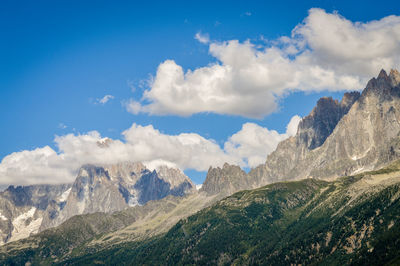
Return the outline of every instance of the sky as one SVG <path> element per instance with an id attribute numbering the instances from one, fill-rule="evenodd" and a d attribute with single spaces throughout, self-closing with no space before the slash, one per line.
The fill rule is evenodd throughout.
<path id="1" fill-rule="evenodd" d="M 196 183 L 203 183 L 208 167 L 222 166 L 224 162 L 240 165 L 246 171 L 262 163 L 280 141 L 295 134 L 299 121 L 310 112 L 319 98 L 327 95 L 339 100 L 345 91 L 362 90 L 368 80 L 379 73 L 380 69 L 398 68 L 400 53 L 400 3 L 393 1 L 334 1 L 13 1 L 4 0 L 0 9 L 0 135 L 0 185 L 14 184 L 19 185 L 72 182 L 79 167 L 86 163 L 103 164 L 124 161 L 141 161 L 153 169 L 163 164 L 180 168 Z"/>

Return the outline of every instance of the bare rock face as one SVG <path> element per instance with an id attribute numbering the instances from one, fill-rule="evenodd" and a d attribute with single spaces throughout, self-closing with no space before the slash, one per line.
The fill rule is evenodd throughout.
<path id="1" fill-rule="evenodd" d="M 206 178 L 199 192 L 205 192 L 209 195 L 222 194 L 229 195 L 239 190 L 248 188 L 251 186 L 248 179 L 247 175 L 239 166 L 231 165 L 225 163 L 222 168 L 218 167 L 214 168 L 210 167 L 207 174 Z"/>
<path id="2" fill-rule="evenodd" d="M 65 207 L 63 209 L 53 212 L 53 216 L 45 217 L 41 226 L 41 230 L 56 226 L 73 216 L 80 214 L 99 212 L 109 213 L 122 210 L 131 206 L 142 205 L 151 200 L 159 200 L 169 195 L 178 196 L 182 196 L 195 191 L 195 187 L 189 178 L 183 174 L 180 170 L 166 167 L 161 167 L 159 171 L 150 171 L 141 163 L 131 163 L 127 162 L 113 165 L 98 166 L 90 165 L 86 165 L 81 168 L 68 196 Z"/>
<path id="3" fill-rule="evenodd" d="M 60 185 L 40 185 L 9 187 L 3 192 L 0 193 L 0 245 L 8 242 L 17 240 L 28 237 L 30 234 L 39 232 L 40 226 L 44 216 L 50 215 L 49 213 L 51 208 L 61 208 L 65 203 L 65 193 L 69 191 L 71 187 L 71 184 L 64 184 Z"/>
<path id="4" fill-rule="evenodd" d="M 278 181 L 298 179 L 310 177 L 319 178 L 333 178 L 378 168 L 400 157 L 400 141 L 399 137 L 400 127 L 400 74 L 393 69 L 388 76 L 383 69 L 378 76 L 370 80 L 361 95 L 357 93 L 346 94 L 340 103 L 329 98 L 324 98 L 318 102 L 317 106 L 299 125 L 297 135 L 289 138 L 279 144 L 276 150 L 267 157 L 266 163 L 252 170 L 249 175 L 261 185 Z"/>
<path id="5" fill-rule="evenodd" d="M 142 205 L 151 200 L 158 200 L 163 198 L 169 195 L 178 196 L 183 196 L 194 191 L 195 187 L 189 178 L 183 174 L 180 170 L 166 167 L 162 165 L 158 171 L 155 170 L 151 172 L 148 170 L 142 173 L 142 177 L 137 181 L 134 187 L 137 191 L 140 191 L 138 201 L 139 204 Z"/>
<path id="6" fill-rule="evenodd" d="M 299 124 L 298 129 L 299 141 L 311 150 L 320 146 L 324 143 L 326 139 L 333 131 L 337 124 L 341 119 L 349 110 L 353 104 L 360 96 L 360 92 L 351 92 L 349 93 L 345 93 L 341 102 L 332 99 L 332 97 L 322 97 L 317 103 L 316 107 L 312 110 L 311 114 L 304 118 Z"/>

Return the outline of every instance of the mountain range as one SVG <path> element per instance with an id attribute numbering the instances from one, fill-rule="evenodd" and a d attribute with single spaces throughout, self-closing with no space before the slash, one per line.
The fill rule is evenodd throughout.
<path id="1" fill-rule="evenodd" d="M 221 167 L 210 167 L 201 189 L 197 190 L 189 178 L 179 170 L 163 166 L 151 172 L 141 162 L 102 166 L 86 165 L 81 167 L 73 184 L 18 187 L 11 186 L 0 194 L 0 230 L 1 235 L 0 262 L 4 264 L 113 264 L 284 264 L 395 264 L 400 262 L 399 244 L 400 228 L 397 221 L 400 216 L 399 202 L 400 194 L 400 73 L 392 69 L 388 75 L 383 69 L 376 78 L 372 78 L 362 92 L 345 93 L 341 101 L 326 97 L 321 98 L 309 115 L 301 120 L 296 135 L 281 142 L 264 163 L 246 173 L 238 166 L 226 164 Z"/>
<path id="2" fill-rule="evenodd" d="M 52 185 L 12 186 L 8 187 L 5 191 L 0 193 L 0 244 L 6 243 L 28 237 L 29 235 L 40 232 L 46 229 L 57 226 L 75 215 L 99 212 L 111 213 L 122 210 L 132 206 L 142 205 L 152 200 L 159 200 L 169 195 L 182 196 L 192 193 L 196 190 L 190 179 L 179 170 L 161 166 L 158 170 L 150 171 L 141 163 L 125 163 L 103 166 L 85 165 L 80 168 L 73 184 Z"/>

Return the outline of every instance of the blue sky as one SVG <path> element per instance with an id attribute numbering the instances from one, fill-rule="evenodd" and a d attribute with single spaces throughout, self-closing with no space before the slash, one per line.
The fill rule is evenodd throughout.
<path id="1" fill-rule="evenodd" d="M 176 135 L 183 132 L 195 133 L 207 139 L 213 140 L 222 148 L 229 137 L 240 131 L 246 122 L 284 134 L 291 118 L 296 115 L 303 117 L 309 113 L 319 98 L 326 95 L 338 98 L 352 86 L 334 87 L 324 86 L 309 90 L 294 88 L 279 91 L 273 100 L 265 100 L 266 105 L 275 102 L 277 106 L 261 112 L 262 116 L 257 118 L 228 111 L 219 112 L 217 107 L 208 105 L 199 111 L 187 111 L 184 116 L 171 109 L 167 111 L 141 111 L 135 114 L 128 112 L 126 107 L 129 100 L 137 101 L 143 107 L 159 98 L 142 98 L 144 90 L 151 90 L 148 80 L 157 78 L 157 68 L 166 60 L 171 60 L 185 71 L 206 67 L 222 60 L 209 50 L 212 43 L 219 44 L 232 40 L 242 44 L 247 40 L 260 50 L 271 45 L 264 40 L 274 41 L 283 36 L 290 36 L 292 30 L 308 16 L 310 8 L 319 7 L 329 14 L 339 13 L 340 17 L 349 21 L 365 23 L 392 15 L 399 15 L 399 4 L 394 1 L 363 1 L 362 6 L 356 1 L 217 1 L 145 1 L 3 1 L 0 11 L 0 87 L 0 123 L 2 127 L 0 142 L 0 160 L 13 152 L 29 151 L 48 145 L 58 152 L 54 138 L 72 133 L 76 136 L 95 130 L 103 137 L 125 141 L 121 133 L 135 124 L 144 126 L 151 125 L 163 135 Z M 195 172 L 189 164 L 184 168 L 197 184 L 202 182 L 205 176 L 204 167 L 199 167 Z M 378 68 L 378 64 L 370 71 L 361 69 L 351 75 L 362 83 Z M 210 39 L 206 44 L 194 38 L 197 33 Z M 114 96 L 103 105 L 98 101 L 108 94 Z M 396 62 L 383 63 L 381 67 L 398 66 Z M 333 70 L 337 67 L 324 62 L 323 66 Z M 283 68 L 278 71 L 284 72 L 289 70 Z M 192 83 L 184 85 L 192 88 Z"/>

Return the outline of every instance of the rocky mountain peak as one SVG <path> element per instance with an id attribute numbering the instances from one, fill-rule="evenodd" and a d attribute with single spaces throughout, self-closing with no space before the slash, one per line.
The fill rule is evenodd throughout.
<path id="1" fill-rule="evenodd" d="M 385 165 L 400 157 L 400 86 L 392 84 L 398 84 L 399 74 L 396 70 L 392 70 L 389 75 L 383 69 L 377 77 L 370 80 L 361 95 L 357 92 L 345 94 L 340 103 L 330 98 L 321 98 L 312 112 L 300 122 L 297 135 L 281 142 L 275 151 L 268 155 L 266 163 L 252 170 L 249 174 L 254 180 L 260 180 L 260 184 L 311 177 L 318 178 L 335 178 L 340 176 L 357 174 L 363 171 L 372 170 Z"/>
<path id="2" fill-rule="evenodd" d="M 388 77 L 388 76 L 385 70 L 383 69 L 381 69 L 380 73 L 378 75 L 377 79 L 387 79 Z"/>
<path id="3" fill-rule="evenodd" d="M 335 100 L 331 97 L 323 97 L 318 100 L 317 104 L 308 116 L 304 117 L 299 124 L 298 130 L 299 140 L 299 145 L 304 145 L 311 150 L 320 146 L 324 143 L 326 139 L 333 131 L 339 121 L 349 110 L 353 104 L 360 96 L 360 92 L 348 92 L 350 93 L 345 93 L 341 101 Z"/>
<path id="4" fill-rule="evenodd" d="M 400 88 L 398 87 L 400 80 L 400 76 L 398 71 L 392 69 L 388 77 L 386 71 L 382 69 L 377 78 L 372 78 L 368 83 L 362 94 L 362 100 L 365 101 L 365 98 L 372 97 L 377 97 L 380 102 L 392 100 L 392 97 L 400 97 Z"/>
<path id="5" fill-rule="evenodd" d="M 85 165 L 83 165 L 79 170 L 78 175 L 78 179 L 87 178 L 89 178 L 92 183 L 94 178 L 100 179 L 103 178 L 110 179 L 110 177 L 107 171 L 102 167 L 97 166 L 89 164 Z"/>
<path id="6" fill-rule="evenodd" d="M 183 182 L 187 182 L 188 183 L 194 188 L 195 186 L 192 182 L 180 169 L 176 168 L 171 168 L 167 166 L 163 165 L 165 166 L 160 166 L 157 170 L 158 176 L 171 185 L 171 188 L 175 188 L 182 184 Z"/>
<path id="7" fill-rule="evenodd" d="M 141 176 L 143 171 L 148 171 L 148 170 L 143 163 L 139 162 L 122 162 L 117 164 L 105 165 L 103 166 L 105 170 L 109 173 L 110 177 L 119 181 L 119 182 L 123 181 L 124 182 L 133 183 L 137 181 L 140 177 Z"/>
<path id="8" fill-rule="evenodd" d="M 238 166 L 225 163 L 222 168 L 218 167 L 210 167 L 205 180 L 200 191 L 203 191 L 210 195 L 220 194 L 218 193 L 231 194 L 242 189 L 249 188 L 250 184 L 250 181 L 245 172 Z"/>

